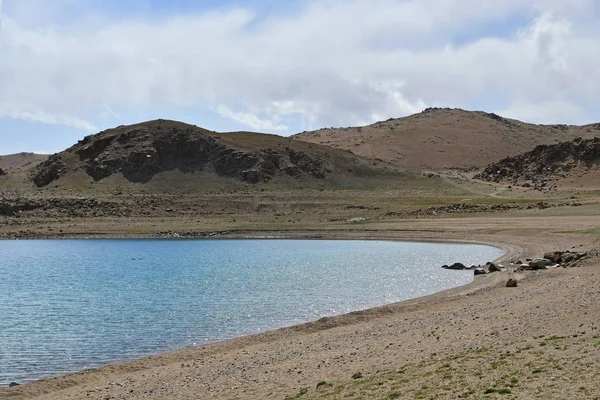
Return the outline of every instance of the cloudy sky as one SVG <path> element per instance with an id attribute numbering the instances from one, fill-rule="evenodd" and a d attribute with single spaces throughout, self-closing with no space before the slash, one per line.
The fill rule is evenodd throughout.
<path id="1" fill-rule="evenodd" d="M 285 135 L 323 127 L 361 125 L 418 112 L 432 105 L 491 111 L 510 117 L 538 123 L 588 123 L 600 121 L 600 1 L 589 0 L 168 0 L 0 0 L 2 15 L 0 37 L 0 155 L 23 151 L 58 152 L 88 134 L 115 126 L 159 118 L 177 119 L 217 131 L 250 130 Z"/>

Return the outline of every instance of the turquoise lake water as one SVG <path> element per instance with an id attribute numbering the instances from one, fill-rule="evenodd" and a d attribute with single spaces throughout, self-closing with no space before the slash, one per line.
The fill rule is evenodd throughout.
<path id="1" fill-rule="evenodd" d="M 49 240 L 45 241 L 0 241 L 0 386 L 15 381 L 20 383 L 118 361 L 240 336 L 421 296 L 469 283 L 473 278 L 473 272 L 442 270 L 440 265 L 461 262 L 467 265 L 484 263 L 502 256 L 503 251 L 492 246 L 378 241 L 242 240 Z"/>

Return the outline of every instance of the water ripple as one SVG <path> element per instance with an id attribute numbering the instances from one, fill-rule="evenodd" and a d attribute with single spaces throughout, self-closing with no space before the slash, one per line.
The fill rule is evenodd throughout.
<path id="1" fill-rule="evenodd" d="M 0 386 L 13 381 L 23 382 L 194 345 L 207 343 L 425 295 L 467 283 L 472 279 L 472 273 L 441 270 L 438 266 L 459 261 L 465 264 L 481 263 L 498 257 L 502 251 L 488 246 L 374 241 L 319 241 L 279 240 L 192 241 L 141 240 L 71 240 L 67 241 L 0 241 Z"/>

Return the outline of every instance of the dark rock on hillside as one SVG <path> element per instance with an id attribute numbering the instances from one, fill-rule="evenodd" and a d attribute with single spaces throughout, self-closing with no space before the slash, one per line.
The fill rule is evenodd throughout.
<path id="1" fill-rule="evenodd" d="M 176 122 L 160 120 L 126 127 L 124 126 L 87 137 L 66 151 L 52 156 L 33 171 L 31 177 L 34 183 L 39 187 L 45 186 L 61 177 L 71 169 L 82 169 L 97 182 L 114 174 L 120 173 L 131 182 L 147 182 L 158 173 L 177 169 L 183 172 L 210 171 L 222 177 L 234 178 L 251 183 L 256 183 L 271 180 L 276 174 L 284 174 L 295 177 L 306 175 L 321 179 L 331 172 L 331 168 L 327 160 L 290 148 L 247 150 L 243 147 L 237 148 L 222 142 L 220 136 L 212 135 L 207 131 L 194 126 Z"/>
<path id="2" fill-rule="evenodd" d="M 42 206 L 39 203 L 33 200 L 25 199 L 0 199 L 0 216 L 6 216 L 15 215 L 21 212 L 26 211 L 33 210 Z"/>
<path id="3" fill-rule="evenodd" d="M 531 151 L 515 157 L 509 157 L 487 167 L 474 178 L 494 182 L 509 182 L 516 184 L 525 182 L 526 185 L 541 188 L 546 186 L 552 180 L 566 177 L 573 168 L 580 167 L 587 169 L 600 166 L 600 137 L 587 140 L 578 138 L 571 142 L 567 142 L 551 145 L 540 145 Z"/>
<path id="4" fill-rule="evenodd" d="M 501 204 L 485 205 L 460 203 L 446 206 L 431 207 L 426 209 L 421 209 L 408 213 L 412 216 L 432 216 L 444 214 L 457 214 L 472 213 L 495 212 L 503 212 L 515 208 L 516 206 Z"/>
<path id="5" fill-rule="evenodd" d="M 323 162 L 305 153 L 287 148 L 286 149 L 289 159 L 292 165 L 285 169 L 289 175 L 296 176 L 300 172 L 305 172 L 316 178 L 322 179 L 325 178 L 325 172 L 332 172 L 326 168 Z M 294 172 L 290 173 L 290 168 Z"/>
<path id="6" fill-rule="evenodd" d="M 0 176 L 4 175 L 5 173 L 1 167 L 0 170 Z"/>
<path id="7" fill-rule="evenodd" d="M 36 186 L 40 187 L 45 186 L 59 178 L 67 172 L 67 166 L 63 163 L 60 154 L 54 154 L 45 161 L 40 164 L 34 171 L 32 175 L 32 179 Z"/>
<path id="8" fill-rule="evenodd" d="M 82 213 L 91 212 L 96 214 L 109 215 L 115 215 L 115 211 L 119 211 L 119 204 L 111 202 L 102 202 L 95 199 L 85 198 L 50 198 L 38 199 L 20 198 L 0 198 L 0 216 L 15 216 L 29 211 L 40 210 L 47 212 L 53 211 L 55 215 L 66 216 L 81 216 Z"/>
<path id="9" fill-rule="evenodd" d="M 75 152 L 83 164 L 83 168 L 93 179 L 97 181 L 120 172 L 129 180 L 133 182 L 146 182 L 159 172 L 176 169 L 186 172 L 191 172 L 204 169 L 210 164 L 219 175 L 228 176 L 239 174 L 255 166 L 259 160 L 255 155 L 235 151 L 219 144 L 214 138 L 204 135 L 195 134 L 191 128 L 180 130 L 176 128 L 151 132 L 150 129 L 141 128 L 128 131 L 120 134 L 94 138 L 89 137 L 76 146 Z"/>

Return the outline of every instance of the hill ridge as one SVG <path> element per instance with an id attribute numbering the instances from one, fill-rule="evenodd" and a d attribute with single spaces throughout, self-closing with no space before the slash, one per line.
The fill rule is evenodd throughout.
<path id="1" fill-rule="evenodd" d="M 551 125 L 541 125 L 531 124 L 483 111 L 470 111 L 454 108 L 427 108 L 423 112 L 400 118 L 393 118 L 362 127 L 328 128 L 296 134 L 293 139 L 328 145 L 337 148 L 351 150 L 356 154 L 373 159 L 379 159 L 409 168 L 433 169 L 482 167 L 497 161 L 506 156 L 514 156 L 533 149 L 537 145 L 568 141 L 578 137 L 590 138 L 600 133 L 600 123 L 590 124 L 582 126 L 559 124 Z"/>
<path id="2" fill-rule="evenodd" d="M 176 170 L 186 173 L 208 172 L 224 178 L 234 179 L 251 184 L 269 181 L 275 177 L 283 175 L 294 178 L 307 177 L 315 179 L 324 179 L 332 173 L 341 171 L 359 173 L 369 165 L 368 160 L 358 161 L 358 157 L 346 152 L 323 146 L 297 142 L 290 139 L 274 135 L 245 132 L 217 133 L 182 122 L 160 119 L 106 130 L 86 137 L 64 151 L 51 156 L 30 172 L 30 177 L 37 187 L 44 187 L 70 174 L 83 172 L 97 182 L 119 173 L 131 183 L 145 183 L 161 172 Z M 342 158 L 350 163 L 341 162 Z"/>

